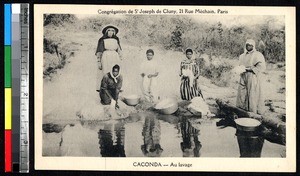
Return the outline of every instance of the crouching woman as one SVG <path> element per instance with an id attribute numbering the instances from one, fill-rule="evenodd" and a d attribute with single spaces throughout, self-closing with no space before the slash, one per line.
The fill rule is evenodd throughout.
<path id="1" fill-rule="evenodd" d="M 99 93 L 102 105 L 111 105 L 116 107 L 117 108 L 118 108 L 118 104 L 117 104 L 119 96 L 120 91 L 122 87 L 123 78 L 122 77 L 120 74 L 120 66 L 118 65 L 114 65 L 111 71 L 111 72 L 106 73 L 102 79 Z"/>

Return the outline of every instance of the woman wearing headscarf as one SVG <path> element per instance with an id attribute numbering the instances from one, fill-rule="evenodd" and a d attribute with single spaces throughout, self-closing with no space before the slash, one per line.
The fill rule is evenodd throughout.
<path id="1" fill-rule="evenodd" d="M 180 69 L 181 83 L 180 88 L 181 98 L 184 100 L 190 100 L 194 98 L 194 97 L 198 97 L 200 96 L 203 98 L 202 92 L 201 91 L 197 85 L 197 80 L 200 75 L 200 71 L 195 59 L 193 57 L 193 51 L 192 49 L 188 49 L 185 51 L 186 55 L 186 59 L 180 63 Z"/>
<path id="2" fill-rule="evenodd" d="M 239 65 L 245 67 L 240 75 L 240 80 L 238 90 L 236 106 L 242 108 L 242 109 L 256 113 L 262 114 L 264 102 L 262 95 L 262 73 L 266 68 L 265 59 L 263 55 L 255 49 L 255 41 L 251 39 L 248 39 L 245 44 L 244 53 L 240 55 L 239 60 Z"/>
<path id="3" fill-rule="evenodd" d="M 118 64 L 119 65 L 122 58 L 121 47 L 119 39 L 116 35 L 117 34 L 119 30 L 114 26 L 109 25 L 109 26 L 104 27 L 102 31 L 103 35 L 98 41 L 98 45 L 95 53 L 97 57 L 98 65 L 99 69 L 103 71 L 104 74 L 108 73 L 114 65 Z"/>

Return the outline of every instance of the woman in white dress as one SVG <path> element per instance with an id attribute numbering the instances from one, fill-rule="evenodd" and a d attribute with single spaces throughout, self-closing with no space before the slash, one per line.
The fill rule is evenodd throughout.
<path id="1" fill-rule="evenodd" d="M 158 64 L 156 60 L 154 58 L 153 60 L 154 52 L 152 49 L 148 49 L 146 52 L 147 60 L 145 60 L 141 65 L 141 69 L 140 67 L 142 79 L 142 91 L 146 100 L 150 102 L 154 102 L 158 101 L 159 97 L 159 95 L 157 85 L 157 78 L 159 74 L 158 68 Z"/>

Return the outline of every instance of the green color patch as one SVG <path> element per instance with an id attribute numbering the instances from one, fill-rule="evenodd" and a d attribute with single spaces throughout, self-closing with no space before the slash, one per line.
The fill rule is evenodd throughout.
<path id="1" fill-rule="evenodd" d="M 5 55 L 4 58 L 5 59 L 4 62 L 5 67 L 4 69 L 4 73 L 5 79 L 4 77 L 5 81 L 4 79 L 5 84 L 5 88 L 11 88 L 12 76 L 11 58 L 11 46 L 5 46 L 4 55 Z"/>

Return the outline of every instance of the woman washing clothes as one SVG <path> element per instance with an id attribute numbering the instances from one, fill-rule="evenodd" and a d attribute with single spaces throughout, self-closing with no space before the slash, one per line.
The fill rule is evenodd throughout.
<path id="1" fill-rule="evenodd" d="M 190 100 L 194 98 L 194 97 L 198 97 L 200 96 L 203 98 L 202 92 L 201 91 L 197 85 L 197 80 L 200 75 L 200 71 L 195 59 L 193 57 L 193 50 L 191 49 L 187 49 L 185 53 L 186 53 L 186 59 L 180 63 L 180 74 L 181 80 L 180 91 L 182 100 Z"/>
<path id="2" fill-rule="evenodd" d="M 142 63 L 141 66 L 141 75 L 143 80 L 142 81 L 142 91 L 144 95 L 146 100 L 153 103 L 154 102 L 156 102 L 159 98 L 159 96 L 157 92 L 157 78 L 159 74 L 158 69 L 158 65 L 157 61 L 153 59 L 154 55 L 154 51 L 152 49 L 148 49 L 146 52 L 147 60 Z"/>
<path id="3" fill-rule="evenodd" d="M 95 53 L 97 57 L 98 64 L 98 68 L 103 71 L 103 74 L 110 72 L 111 68 L 116 64 L 120 65 L 120 61 L 122 60 L 122 51 L 119 39 L 116 35 L 119 30 L 115 27 L 110 25 L 105 27 L 102 31 L 103 35 L 98 41 L 98 45 Z"/>
<path id="4" fill-rule="evenodd" d="M 122 87 L 123 79 L 121 75 L 120 74 L 120 66 L 118 65 L 114 65 L 112 68 L 112 70 L 105 74 L 102 79 L 100 88 L 99 95 L 101 100 L 101 104 L 104 105 L 110 105 L 115 108 L 119 108 L 118 104 L 119 94 Z"/>

